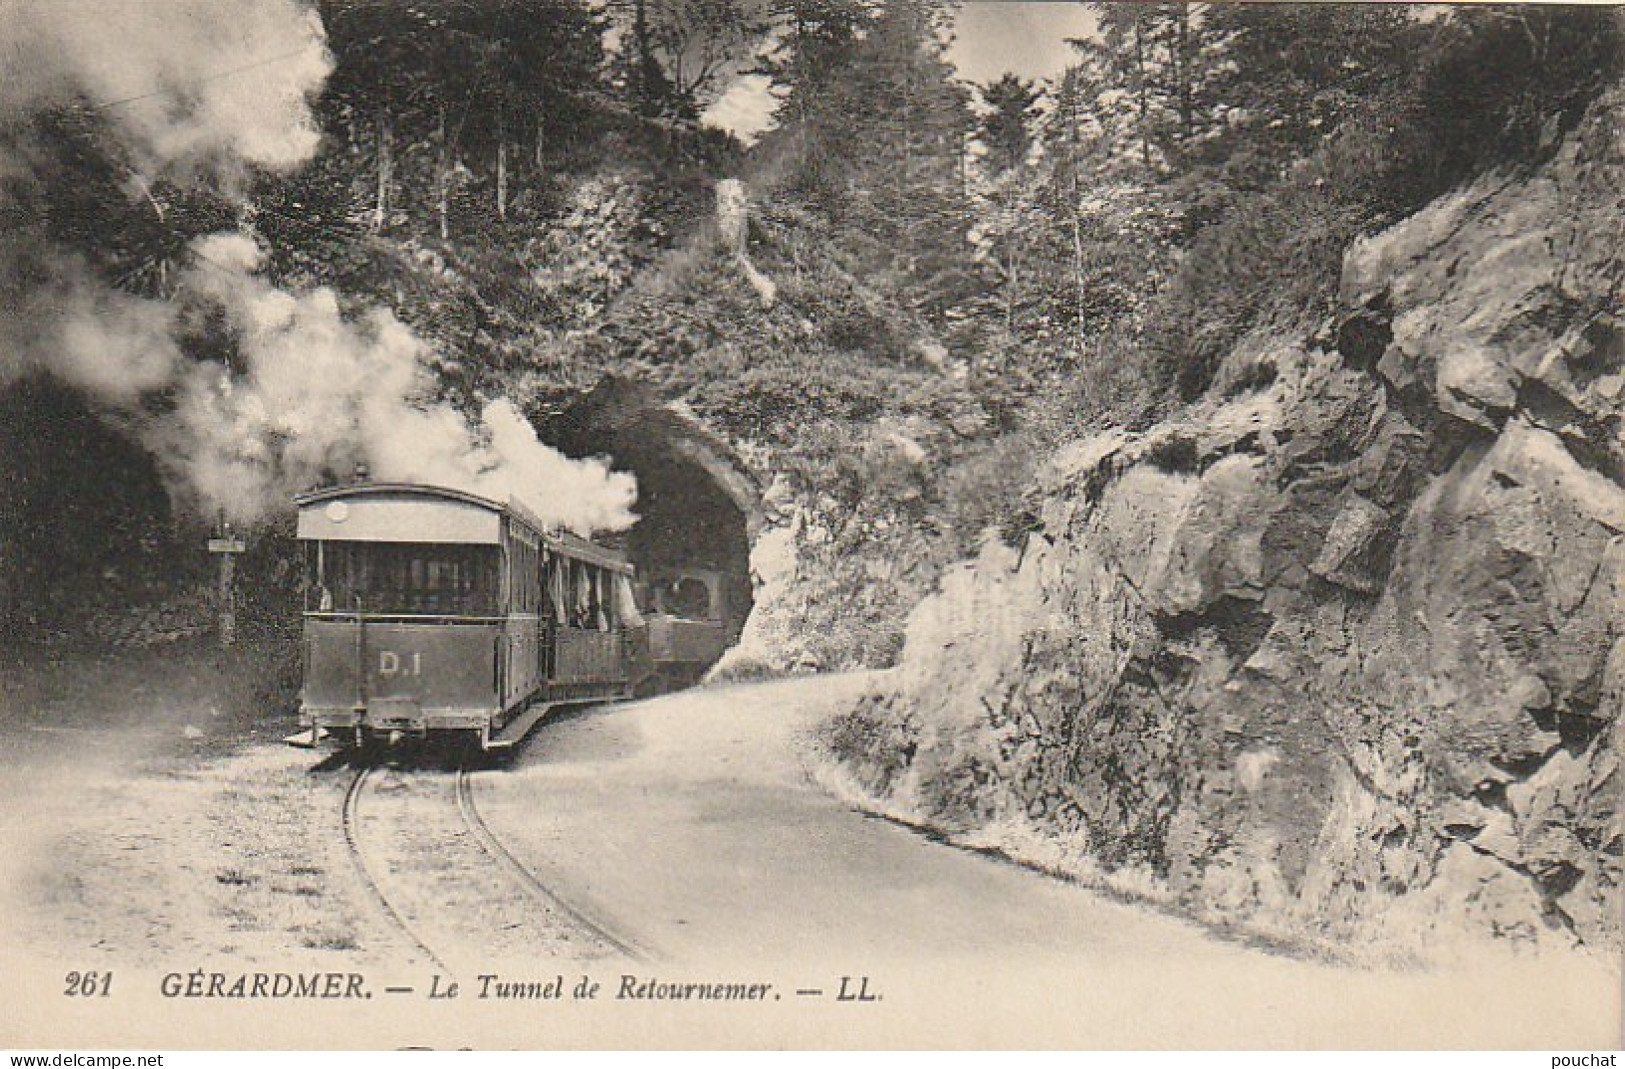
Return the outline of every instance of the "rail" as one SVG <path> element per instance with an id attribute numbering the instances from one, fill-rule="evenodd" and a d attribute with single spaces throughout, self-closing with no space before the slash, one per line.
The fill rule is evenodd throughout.
<path id="1" fill-rule="evenodd" d="M 343 830 L 346 843 L 361 881 L 374 901 L 391 923 L 440 969 L 450 971 L 446 965 L 391 901 L 374 875 L 361 844 L 360 829 L 360 801 L 366 785 L 378 766 L 367 765 L 358 769 L 346 793 L 342 814 Z"/>
<path id="2" fill-rule="evenodd" d="M 469 768 L 464 764 L 457 769 L 456 796 L 458 808 L 466 826 L 482 849 L 505 869 L 522 890 L 545 907 L 562 915 L 571 923 L 624 956 L 638 962 L 646 962 L 648 957 L 628 940 L 611 932 L 605 926 L 562 898 L 546 885 L 499 840 L 486 823 L 475 805 Z"/>
<path id="3" fill-rule="evenodd" d="M 550 888 L 501 841 L 479 812 L 475 802 L 469 755 L 459 760 L 451 790 L 459 826 L 444 829 L 449 841 L 478 852 L 501 873 L 502 880 L 522 897 L 542 907 L 542 916 L 550 918 L 554 937 L 569 940 L 569 932 L 599 949 L 638 962 L 648 962 L 650 954 Z M 483 935 L 441 926 L 447 918 L 421 914 L 423 904 L 411 905 L 420 896 L 409 887 L 397 888 L 401 893 L 393 898 L 387 884 L 403 880 L 404 874 L 379 861 L 364 839 L 363 801 L 380 765 L 368 763 L 357 767 L 344 798 L 342 816 L 344 840 L 363 888 L 386 920 L 435 966 L 451 974 L 458 971 L 448 963 L 471 951 L 484 951 L 487 947 L 476 944 Z M 435 824 L 430 813 L 418 813 L 420 827 Z M 375 826 L 376 818 L 364 823 Z"/>

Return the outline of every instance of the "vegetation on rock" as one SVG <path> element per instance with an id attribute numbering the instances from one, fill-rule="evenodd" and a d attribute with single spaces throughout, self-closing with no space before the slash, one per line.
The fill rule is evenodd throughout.
<path id="1" fill-rule="evenodd" d="M 1573 118 L 1561 93 L 1547 100 L 1544 141 L 1529 138 L 1527 99 L 1503 114 L 1504 152 L 1494 169 L 1446 192 L 1386 230 L 1326 245 L 1337 272 L 1306 305 L 1263 306 L 1202 377 L 1198 400 L 1140 428 L 1101 431 L 1062 448 L 1037 479 L 1030 538 L 985 546 L 974 568 L 953 574 L 913 615 L 900 677 L 833 725 L 828 739 L 881 808 L 1084 879 L 1169 899 L 1203 918 L 1274 936 L 1406 955 L 1443 949 L 1465 932 L 1539 946 L 1618 948 L 1622 837 L 1618 800 L 1625 619 L 1625 449 L 1619 436 L 1624 368 L 1617 311 L 1621 91 L 1615 85 Z M 1219 222 L 1199 236 L 1158 304 L 1180 293 Z M 1431 195 L 1438 174 L 1405 179 Z"/>

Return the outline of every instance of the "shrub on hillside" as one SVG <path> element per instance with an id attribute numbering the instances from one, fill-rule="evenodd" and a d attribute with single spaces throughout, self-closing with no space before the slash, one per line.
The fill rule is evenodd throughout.
<path id="1" fill-rule="evenodd" d="M 1243 144 L 1212 172 L 1183 176 L 1186 183 L 1218 183 L 1190 199 L 1193 234 L 1174 277 L 1147 314 L 1145 337 L 1152 378 L 1168 383 L 1183 400 L 1205 392 L 1223 356 L 1248 331 L 1321 317 L 1333 307 L 1343 250 L 1357 234 L 1411 213 L 1456 184 L 1492 168 L 1529 166 L 1548 154 L 1601 90 L 1625 72 L 1625 31 L 1619 11 L 1606 8 L 1489 8 L 1450 12 L 1406 79 L 1377 90 L 1360 113 L 1272 181 L 1259 181 L 1267 171 Z"/>

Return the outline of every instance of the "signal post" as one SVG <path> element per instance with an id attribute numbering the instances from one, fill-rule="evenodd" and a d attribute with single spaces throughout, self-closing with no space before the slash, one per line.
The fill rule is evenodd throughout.
<path id="1" fill-rule="evenodd" d="M 245 542 L 235 535 L 230 525 L 222 519 L 219 528 L 221 535 L 208 539 L 208 551 L 218 557 L 219 566 L 218 577 L 217 602 L 219 643 L 222 648 L 231 648 L 235 641 L 235 590 L 234 577 L 236 556 L 244 552 L 246 548 Z"/>

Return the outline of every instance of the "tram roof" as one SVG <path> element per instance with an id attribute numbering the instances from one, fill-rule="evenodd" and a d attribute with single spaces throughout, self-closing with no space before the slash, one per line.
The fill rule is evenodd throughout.
<path id="1" fill-rule="evenodd" d="M 332 500 L 368 496 L 419 496 L 447 499 L 473 505 L 499 513 L 509 506 L 496 500 L 453 488 L 426 484 L 394 482 L 365 482 L 320 488 L 294 496 L 294 504 L 302 509 L 308 506 Z"/>
<path id="2" fill-rule="evenodd" d="M 500 542 L 500 517 L 507 516 L 534 530 L 550 550 L 616 571 L 631 573 L 634 569 L 621 554 L 565 530 L 550 530 L 537 516 L 517 501 L 502 502 L 454 488 L 414 483 L 372 482 L 318 489 L 297 496 L 292 500 L 300 510 L 299 538 L 330 538 L 336 540 L 465 542 L 488 544 Z M 362 535 L 332 529 L 332 524 L 319 519 L 311 507 L 338 501 L 351 501 L 359 498 L 396 499 L 404 497 L 439 501 L 491 514 L 492 525 L 451 523 L 443 530 L 414 529 L 412 539 L 381 538 L 379 526 L 374 524 Z"/>

